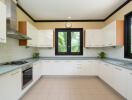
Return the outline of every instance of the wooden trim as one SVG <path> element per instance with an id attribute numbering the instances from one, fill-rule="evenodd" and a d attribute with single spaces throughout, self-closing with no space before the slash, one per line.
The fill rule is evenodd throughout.
<path id="1" fill-rule="evenodd" d="M 74 56 L 79 55 L 83 55 L 83 41 L 84 43 L 83 38 L 83 28 L 56 28 L 55 31 L 55 54 L 56 56 L 61 55 L 67 55 L 65 56 L 69 55 L 73 55 Z M 80 52 L 71 52 L 71 32 L 75 32 L 73 31 L 79 31 L 80 33 Z M 67 52 L 59 52 L 58 49 L 58 32 L 63 32 L 61 31 L 66 32 L 67 32 Z"/>
<path id="2" fill-rule="evenodd" d="M 25 21 L 21 21 L 19 22 L 18 23 L 18 31 L 22 34 L 27 35 L 27 22 Z M 19 45 L 22 46 L 27 46 L 27 40 L 19 40 Z"/>
<path id="3" fill-rule="evenodd" d="M 122 20 L 117 20 L 116 23 L 116 44 L 119 45 L 123 46 L 124 44 L 124 21 Z"/>
<path id="4" fill-rule="evenodd" d="M 106 20 L 108 19 L 121 9 L 129 3 L 132 1 L 130 0 L 128 0 L 124 3 L 113 12 L 103 20 L 107 21 Z"/>
<path id="5" fill-rule="evenodd" d="M 83 42 L 83 47 L 86 48 L 86 30 L 84 30 L 83 34 L 84 44 Z"/>
<path id="6" fill-rule="evenodd" d="M 124 58 L 128 58 L 132 59 L 131 46 L 131 34 L 132 36 L 131 29 L 131 25 L 132 25 L 131 21 L 132 15 L 132 11 L 130 12 L 129 13 L 125 15 L 125 22 L 124 27 L 125 25 L 124 34 Z"/>
<path id="7" fill-rule="evenodd" d="M 102 19 L 90 19 L 86 20 L 34 20 L 34 22 L 104 22 L 106 20 Z"/>
<path id="8" fill-rule="evenodd" d="M 17 3 L 17 7 L 23 11 L 32 21 L 35 21 L 33 17 L 28 13 Z"/>
<path id="9" fill-rule="evenodd" d="M 19 21 L 18 24 L 18 31 L 23 34 L 26 35 L 27 33 L 27 22 L 25 21 Z"/>
<path id="10" fill-rule="evenodd" d="M 55 30 L 53 30 L 53 48 L 55 48 Z"/>
<path id="11" fill-rule="evenodd" d="M 132 1 L 130 0 L 128 0 L 125 2 L 119 7 L 109 15 L 105 18 L 103 19 L 93 19 L 79 20 L 70 20 L 71 23 L 72 22 L 103 22 L 107 20 L 108 19 L 117 12 L 129 3 Z M 24 8 L 22 8 L 17 2 L 17 7 L 21 9 L 29 18 L 31 18 L 32 21 L 37 22 L 68 22 L 69 20 L 37 20 L 32 17 L 29 13 L 24 10 Z M 19 0 L 17 0 L 17 1 L 18 1 Z"/>

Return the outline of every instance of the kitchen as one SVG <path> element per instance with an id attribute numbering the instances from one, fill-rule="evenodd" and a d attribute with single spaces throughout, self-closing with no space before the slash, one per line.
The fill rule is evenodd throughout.
<path id="1" fill-rule="evenodd" d="M 132 89 L 131 85 L 132 81 L 132 51 L 131 53 L 132 47 L 131 29 L 132 19 L 132 0 L 117 0 L 113 1 L 109 0 L 104 0 L 100 1 L 96 0 L 92 1 L 83 0 L 77 0 L 77 3 L 64 0 L 60 1 L 44 0 L 32 1 L 34 0 L 0 0 L 0 11 L 1 9 L 0 18 L 0 86 L 0 100 L 107 100 L 132 100 Z M 65 9 L 68 5 L 70 8 Z M 71 6 L 74 4 L 75 8 Z M 91 5 L 97 5 L 95 7 Z M 38 8 L 34 8 L 35 5 Z M 82 7 L 81 2 L 84 6 Z M 50 8 L 49 6 L 54 6 Z M 40 10 L 43 9 L 43 12 Z"/>

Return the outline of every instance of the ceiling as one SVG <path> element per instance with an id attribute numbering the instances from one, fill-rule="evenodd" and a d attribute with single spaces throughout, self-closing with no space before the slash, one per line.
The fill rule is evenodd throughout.
<path id="1" fill-rule="evenodd" d="M 128 0 L 18 0 L 18 4 L 31 16 L 32 16 L 33 19 L 38 20 L 69 20 L 68 16 L 69 17 L 71 17 L 70 20 L 99 20 L 104 19 L 110 15 L 112 13 L 118 8 L 126 2 Z"/>

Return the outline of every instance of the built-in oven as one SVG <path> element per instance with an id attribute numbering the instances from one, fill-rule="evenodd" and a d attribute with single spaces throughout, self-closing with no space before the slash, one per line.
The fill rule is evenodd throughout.
<path id="1" fill-rule="evenodd" d="M 23 89 L 31 83 L 33 79 L 33 65 L 29 64 L 29 65 L 24 66 L 22 70 L 22 89 Z"/>

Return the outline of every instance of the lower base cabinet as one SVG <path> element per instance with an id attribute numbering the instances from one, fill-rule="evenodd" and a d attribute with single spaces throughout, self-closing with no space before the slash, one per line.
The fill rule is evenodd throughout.
<path id="1" fill-rule="evenodd" d="M 97 68 L 96 64 L 96 61 L 92 60 L 93 61 L 81 60 L 62 60 L 60 61 L 56 60 L 52 60 L 50 61 L 43 61 L 43 70 L 42 75 L 88 75 L 93 76 L 97 75 L 96 72 L 97 74 L 96 66 Z"/>
<path id="2" fill-rule="evenodd" d="M 114 80 L 114 84 L 113 88 L 120 93 L 123 97 L 127 98 L 127 82 L 128 84 L 127 80 L 128 82 L 127 75 L 128 74 L 126 70 L 126 69 L 115 66 L 113 66 L 114 70 L 113 69 L 114 74 L 113 72 L 114 77 L 113 75 L 115 82 Z"/>
<path id="3" fill-rule="evenodd" d="M 47 60 L 42 61 L 38 61 L 34 63 L 33 64 L 33 81 L 26 89 L 22 90 L 22 83 L 21 77 L 22 79 L 22 74 L 21 69 L 18 69 L 16 70 L 0 76 L 0 100 L 9 100 L 10 97 L 10 100 L 19 100 L 20 97 L 28 91 L 28 90 L 41 76 L 42 75 L 83 75 L 94 76 L 98 76 L 108 84 L 114 89 L 128 100 L 132 100 L 132 71 L 126 69 L 110 64 L 100 61 L 92 60 L 86 61 L 82 61 L 76 60 L 78 61 L 72 60 L 74 61 L 66 60 L 60 60 L 62 61 L 54 60 Z"/>
<path id="4" fill-rule="evenodd" d="M 127 100 L 132 100 L 132 71 L 129 71 L 128 73 L 128 77 L 127 80 L 128 78 L 127 91 Z"/>
<path id="5" fill-rule="evenodd" d="M 41 72 L 42 66 L 41 65 L 41 61 L 36 61 L 38 62 L 33 63 L 33 80 L 34 82 L 38 80 L 41 76 Z"/>
<path id="6" fill-rule="evenodd" d="M 8 73 L 1 76 L 0 77 L 0 100 L 18 100 L 19 96 L 20 98 L 21 88 L 21 69 L 19 69 Z"/>
<path id="7" fill-rule="evenodd" d="M 100 66 L 100 72 L 99 77 L 102 79 L 114 89 L 120 94 L 124 97 L 127 98 L 127 85 L 128 81 L 127 76 L 128 78 L 128 73 L 126 69 L 122 68 L 121 67 L 106 63 L 102 62 Z"/>

